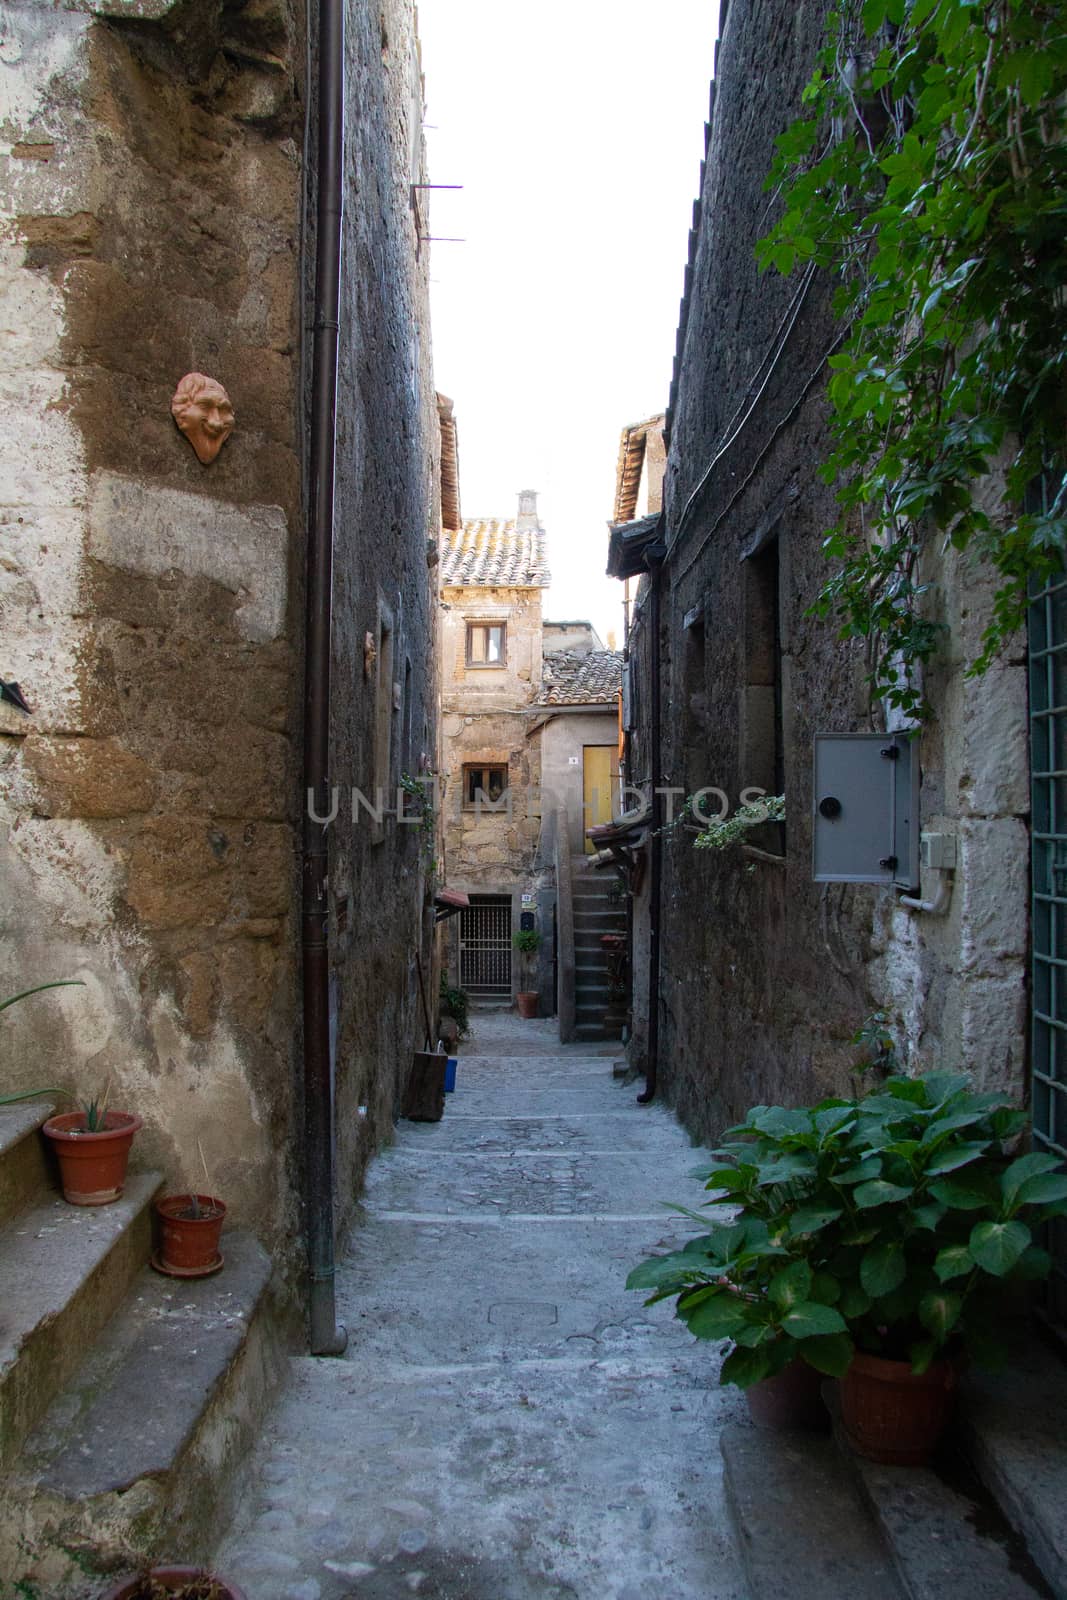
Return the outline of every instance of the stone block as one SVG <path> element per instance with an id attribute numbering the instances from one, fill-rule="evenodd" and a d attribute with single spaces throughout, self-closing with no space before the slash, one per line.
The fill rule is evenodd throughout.
<path id="1" fill-rule="evenodd" d="M 287 521 L 280 506 L 236 506 L 199 494 L 147 485 L 112 472 L 95 473 L 91 488 L 89 550 L 100 562 L 139 573 L 162 576 L 172 571 L 206 577 L 227 587 L 236 597 L 235 623 L 243 636 L 261 643 L 279 636 L 285 624 L 287 549 Z"/>
<path id="2" fill-rule="evenodd" d="M 1026 670 L 1022 667 L 992 667 L 980 680 L 961 680 L 959 715 L 945 718 L 946 764 L 955 767 L 959 810 L 967 816 L 1015 816 L 1029 813 L 1030 805 Z"/>
<path id="3" fill-rule="evenodd" d="M 37 791 L 37 807 L 51 816 L 96 819 L 118 818 L 147 812 L 155 802 L 157 781 L 150 765 L 113 739 L 71 738 L 66 739 L 28 738 L 24 748 L 24 763 Z"/>
<path id="4" fill-rule="evenodd" d="M 995 973 L 1006 962 L 1024 962 L 1027 950 L 1029 890 L 1029 834 L 1025 823 L 1013 817 L 994 820 L 961 819 L 955 894 L 959 898 L 960 969 L 968 974 Z"/>
<path id="5" fill-rule="evenodd" d="M 215 925 L 230 918 L 264 918 L 282 915 L 288 906 L 292 885 L 291 834 L 285 826 L 251 823 L 239 834 L 201 817 L 175 815 L 148 819 L 132 845 L 126 899 L 147 926 L 162 929 Z"/>

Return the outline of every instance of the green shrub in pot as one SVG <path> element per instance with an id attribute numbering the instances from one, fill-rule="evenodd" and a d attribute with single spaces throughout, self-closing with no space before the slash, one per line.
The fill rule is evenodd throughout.
<path id="1" fill-rule="evenodd" d="M 1029 1119 L 1000 1093 L 975 1093 L 964 1075 L 936 1073 L 920 1078 L 893 1076 L 861 1099 L 828 1099 L 811 1108 L 756 1107 L 728 1135 L 704 1181 L 710 1197 L 704 1204 L 725 1221 L 689 1212 L 706 1230 L 679 1251 L 654 1256 L 633 1269 L 627 1286 L 652 1291 L 646 1303 L 674 1297 L 677 1314 L 697 1337 L 731 1342 L 721 1380 L 746 1388 L 800 1357 L 821 1372 L 841 1376 L 856 1350 L 907 1362 L 919 1373 L 942 1355 L 966 1355 L 983 1365 L 1001 1358 L 1008 1283 L 1044 1277 L 1050 1260 L 1033 1236 L 1042 1223 L 1067 1213 L 1067 1177 L 1055 1155 L 1012 1151 Z"/>

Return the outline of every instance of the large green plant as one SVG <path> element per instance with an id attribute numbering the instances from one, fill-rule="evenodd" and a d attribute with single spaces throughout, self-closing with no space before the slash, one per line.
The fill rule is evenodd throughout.
<path id="1" fill-rule="evenodd" d="M 892 704 L 921 715 L 925 709 L 913 669 L 937 648 L 943 625 L 924 596 L 923 553 L 931 543 L 975 551 L 996 574 L 996 598 L 972 672 L 982 672 L 1024 616 L 1028 579 L 1057 569 L 1067 540 L 1067 296 L 1064 292 L 1067 207 L 1067 13 L 1058 0 L 839 0 L 829 15 L 825 46 L 804 95 L 805 113 L 778 139 L 778 156 L 767 183 L 783 196 L 781 219 L 758 247 L 761 264 L 788 273 L 801 263 L 830 270 L 843 331 L 829 387 L 835 445 L 824 474 L 837 487 L 844 514 L 824 542 L 835 569 L 814 608 L 869 644 L 872 687 Z M 1040 478 L 1043 497 L 1027 493 Z"/>
<path id="2" fill-rule="evenodd" d="M 1038 1152 L 1012 1157 L 1010 1147 L 1028 1121 L 1003 1095 L 974 1093 L 963 1075 L 936 1073 L 923 1078 L 891 1077 L 876 1091 L 858 1099 L 828 1099 L 811 1108 L 756 1107 L 729 1135 L 706 1179 L 707 1207 L 733 1212 L 677 1251 L 652 1257 L 633 1269 L 627 1287 L 652 1291 L 647 1303 L 674 1297 L 677 1314 L 697 1337 L 731 1342 L 721 1381 L 747 1387 L 800 1356 L 819 1371 L 840 1376 L 857 1349 L 909 1361 L 918 1372 L 946 1350 L 966 1349 L 979 1362 L 998 1358 L 1005 1282 L 1044 1276 L 1050 1259 L 1032 1238 L 1035 1227 L 1067 1212 L 1067 1179 L 1056 1156 Z"/>

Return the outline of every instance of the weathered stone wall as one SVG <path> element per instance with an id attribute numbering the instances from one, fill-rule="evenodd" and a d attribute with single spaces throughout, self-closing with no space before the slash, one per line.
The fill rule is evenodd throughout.
<path id="1" fill-rule="evenodd" d="M 2 676 L 20 680 L 34 716 L 0 707 L 2 980 L 5 993 L 49 977 L 80 977 L 86 986 L 36 998 L 5 1014 L 5 1081 L 103 1089 L 146 1117 L 135 1159 L 162 1168 L 171 1184 L 203 1183 L 200 1150 L 236 1221 L 248 1220 L 269 1240 L 298 1238 L 292 1153 L 298 1147 L 300 739 L 303 532 L 300 272 L 304 19 L 299 0 L 238 0 L 220 7 L 162 0 L 137 6 L 5 7 L 0 63 L 3 190 L 10 200 L 0 252 L 0 296 L 6 340 L 0 460 Z M 338 781 L 363 778 L 365 734 L 377 715 L 363 679 L 363 637 L 384 598 L 396 620 L 405 765 L 432 751 L 433 701 L 426 539 L 435 528 L 425 272 L 409 190 L 421 163 L 420 86 L 411 5 L 391 0 L 372 18 L 351 8 L 337 577 Z M 394 823 L 378 859 L 337 830 L 337 892 L 351 901 L 338 952 L 338 1068 L 343 1097 L 371 1109 L 340 1134 L 342 1189 L 348 1193 L 394 1098 L 395 1064 L 410 1048 L 412 931 L 423 911 L 417 840 Z M 202 466 L 169 415 L 175 382 L 192 369 L 225 383 L 236 410 L 237 428 L 213 466 Z M 385 1067 L 372 1094 L 370 1063 Z"/>
<path id="2" fill-rule="evenodd" d="M 921 825 L 957 834 L 962 852 L 950 913 L 943 919 L 901 909 L 892 890 L 811 881 L 812 736 L 883 727 L 882 708 L 868 706 L 861 654 L 806 613 L 826 577 L 820 535 L 836 518 L 832 493 L 815 475 L 829 448 L 821 376 L 836 333 L 824 281 L 757 273 L 752 250 L 774 214 L 762 187 L 776 136 L 793 118 L 817 48 L 824 7 L 809 3 L 786 9 L 767 0 L 732 0 L 718 57 L 717 90 L 682 363 L 673 412 L 666 488 L 668 559 L 664 576 L 664 780 L 690 791 L 704 783 L 722 788 L 734 810 L 747 786 L 785 790 L 788 822 L 750 841 L 764 853 L 696 851 L 684 829 L 664 838 L 660 1083 L 697 1132 L 712 1134 L 754 1102 L 802 1102 L 848 1086 L 855 1030 L 876 1010 L 885 1009 L 905 1067 L 965 1066 L 983 1082 L 1022 1092 L 1028 842 L 1024 678 L 1017 656 L 977 685 L 963 676 L 989 595 L 982 580 L 954 557 L 931 571 L 931 604 L 949 625 L 951 643 L 927 676 L 936 719 L 921 737 Z M 648 1017 L 637 1017 L 633 1051 L 639 1057 Z"/>
<path id="3" fill-rule="evenodd" d="M 415 952 L 420 948 L 427 988 L 431 986 L 433 836 L 397 814 L 400 777 L 428 778 L 436 767 L 437 710 L 435 665 L 436 571 L 426 559 L 439 531 L 439 430 L 432 372 L 428 304 L 428 193 L 424 151 L 422 82 L 412 0 L 387 0 L 379 6 L 349 5 L 347 18 L 346 203 L 343 241 L 335 542 L 333 695 L 331 713 L 332 776 L 342 795 L 330 860 L 332 988 L 336 1062 L 337 1219 L 340 1228 L 350 1211 L 369 1155 L 390 1134 L 413 1049 L 423 1048 Z M 380 786 L 385 810 L 380 824 L 351 795 L 358 789 L 374 804 Z"/>

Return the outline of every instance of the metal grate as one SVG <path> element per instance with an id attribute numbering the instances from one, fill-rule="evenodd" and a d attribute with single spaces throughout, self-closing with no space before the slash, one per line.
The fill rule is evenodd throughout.
<path id="1" fill-rule="evenodd" d="M 511 901 L 509 896 L 470 895 L 471 906 L 460 913 L 459 947 L 460 951 L 460 984 L 471 996 L 486 999 L 511 999 Z"/>
<path id="2" fill-rule="evenodd" d="M 1032 997 L 1032 1106 L 1034 1147 L 1067 1158 L 1067 575 L 1058 574 L 1030 595 L 1029 629 L 1032 803 L 1033 992 Z M 1058 1322 L 1067 1323 L 1067 1222 L 1061 1219 L 1050 1224 L 1048 1244 L 1054 1260 L 1049 1286 L 1048 1312 Z"/>

